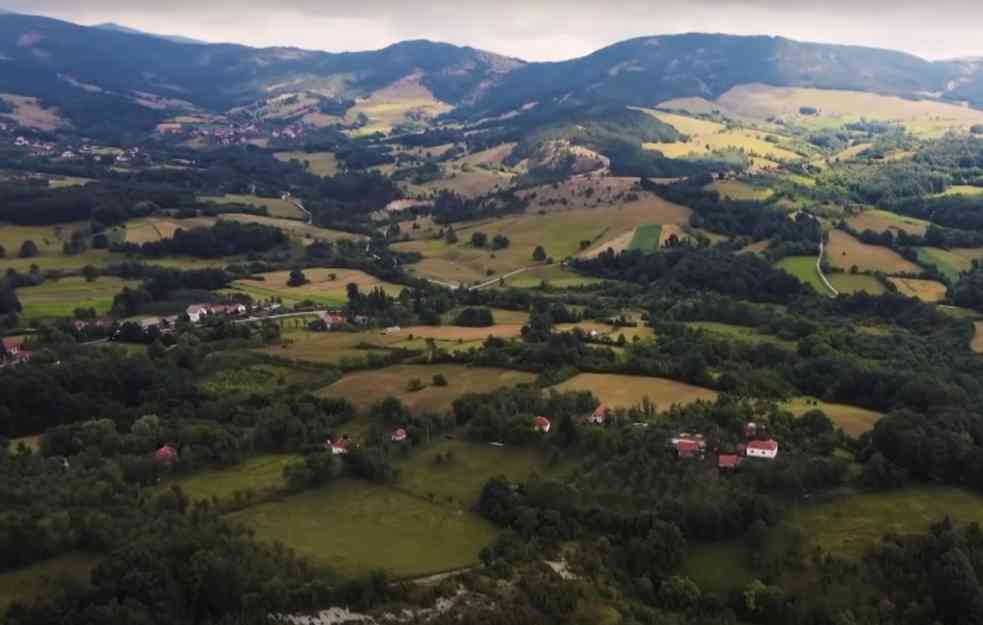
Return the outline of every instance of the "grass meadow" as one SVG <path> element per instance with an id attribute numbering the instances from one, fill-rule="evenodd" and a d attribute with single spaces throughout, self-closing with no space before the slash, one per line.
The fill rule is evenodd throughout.
<path id="1" fill-rule="evenodd" d="M 752 343 L 768 343 L 785 349 L 796 350 L 797 344 L 793 341 L 785 340 L 775 336 L 761 332 L 753 328 L 717 322 L 688 322 L 687 327 L 704 331 L 708 333 L 741 342 Z"/>
<path id="2" fill-rule="evenodd" d="M 214 498 L 225 501 L 233 497 L 236 492 L 245 492 L 250 490 L 257 494 L 272 491 L 281 490 L 285 485 L 283 478 L 283 470 L 290 463 L 298 460 L 300 456 L 289 454 L 263 455 L 247 459 L 240 464 L 225 468 L 206 469 L 190 476 L 164 481 L 159 488 L 165 489 L 176 483 L 191 500 L 210 500 Z"/>
<path id="3" fill-rule="evenodd" d="M 829 232 L 829 242 L 826 248 L 826 257 L 831 266 L 849 272 L 854 265 L 861 271 L 880 272 L 887 274 L 910 273 L 921 273 L 919 266 L 905 259 L 891 249 L 881 246 L 867 244 L 862 242 L 843 231 L 835 229 Z"/>
<path id="4" fill-rule="evenodd" d="M 846 219 L 847 224 L 856 231 L 861 232 L 868 230 L 876 232 L 894 231 L 895 232 L 902 231 L 919 236 L 924 236 L 929 226 L 930 222 L 882 210 L 871 209 L 850 217 Z"/>
<path id="5" fill-rule="evenodd" d="M 297 160 L 304 164 L 310 173 L 323 177 L 330 177 L 336 175 L 339 169 L 337 160 L 334 154 L 330 152 L 316 152 L 312 153 L 302 152 L 279 152 L 274 154 L 275 158 L 286 163 L 292 160 Z"/>
<path id="6" fill-rule="evenodd" d="M 198 198 L 202 201 L 217 204 L 239 204 L 267 209 L 272 217 L 292 219 L 303 219 L 304 215 L 291 201 L 278 198 L 268 198 L 245 194 L 226 194 L 222 196 L 205 196 Z"/>
<path id="7" fill-rule="evenodd" d="M 29 602 L 49 595 L 56 588 L 51 582 L 63 578 L 87 582 L 92 571 L 99 561 L 96 557 L 80 553 L 75 553 L 40 562 L 30 566 L 11 571 L 0 573 L 0 615 L 14 601 Z"/>
<path id="8" fill-rule="evenodd" d="M 280 297 L 286 302 L 298 302 L 308 300 L 322 304 L 339 306 L 347 302 L 347 285 L 352 283 L 357 284 L 363 294 L 381 286 L 390 296 L 396 296 L 402 291 L 403 287 L 382 281 L 360 270 L 328 268 L 316 268 L 303 271 L 309 283 L 296 287 L 287 286 L 290 274 L 289 270 L 260 274 L 261 280 L 239 280 L 234 282 L 231 288 L 251 295 L 255 298 L 266 299 L 273 297 Z"/>
<path id="9" fill-rule="evenodd" d="M 114 297 L 126 286 L 133 287 L 140 285 L 138 281 L 127 281 L 114 277 L 104 276 L 91 283 L 80 277 L 70 277 L 46 281 L 40 285 L 18 289 L 17 294 L 23 306 L 23 316 L 28 319 L 59 317 L 71 317 L 75 308 L 95 308 L 98 315 L 106 314 L 111 308 Z"/>
<path id="10" fill-rule="evenodd" d="M 848 294 L 863 292 L 873 295 L 879 295 L 886 292 L 886 288 L 876 277 L 865 274 L 854 274 L 842 272 L 828 273 L 827 278 L 832 285 L 839 293 Z"/>
<path id="11" fill-rule="evenodd" d="M 320 564 L 334 569 L 344 575 L 362 575 L 382 569 L 397 577 L 418 576 L 477 564 L 479 551 L 492 541 L 496 533 L 494 526 L 476 515 L 438 506 L 422 498 L 386 486 L 354 480 L 342 480 L 324 488 L 257 505 L 231 515 L 231 519 L 253 529 L 260 540 L 277 541 Z"/>
<path id="12" fill-rule="evenodd" d="M 956 248 L 949 250 L 931 247 L 919 247 L 918 252 L 918 260 L 922 263 L 934 265 L 947 277 L 953 280 L 958 280 L 959 274 L 970 269 L 974 260 L 983 260 L 983 248 Z"/>
<path id="13" fill-rule="evenodd" d="M 882 416 L 880 413 L 862 408 L 843 404 L 829 403 L 809 397 L 798 397 L 782 404 L 783 408 L 798 416 L 813 410 L 819 410 L 823 412 L 839 427 L 849 435 L 856 438 L 870 430 Z"/>
<path id="14" fill-rule="evenodd" d="M 807 256 L 793 256 L 786 257 L 777 262 L 775 266 L 798 278 L 801 281 L 813 287 L 819 294 L 832 296 L 832 294 L 820 278 L 816 269 L 816 258 Z"/>
<path id="15" fill-rule="evenodd" d="M 628 249 L 633 250 L 639 250 L 649 252 L 656 251 L 660 248 L 660 244 L 662 232 L 662 226 L 658 224 L 647 224 L 639 226 L 635 230 L 631 242 Z"/>
<path id="16" fill-rule="evenodd" d="M 892 277 L 887 279 L 898 289 L 898 292 L 909 297 L 916 298 L 926 302 L 933 303 L 944 299 L 947 293 L 947 288 L 943 283 L 932 280 L 901 278 Z"/>
<path id="17" fill-rule="evenodd" d="M 661 411 L 667 410 L 672 404 L 686 404 L 701 400 L 714 401 L 717 396 L 716 391 L 662 378 L 611 374 L 602 374 L 582 373 L 554 387 L 559 391 L 591 391 L 602 403 L 611 408 L 629 408 L 639 405 L 647 398 Z"/>

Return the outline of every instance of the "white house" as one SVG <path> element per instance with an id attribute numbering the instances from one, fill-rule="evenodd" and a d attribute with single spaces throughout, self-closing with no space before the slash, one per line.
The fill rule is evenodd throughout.
<path id="1" fill-rule="evenodd" d="M 776 458 L 778 453 L 778 443 L 774 440 L 757 440 L 749 442 L 746 449 L 746 454 L 748 457 L 768 459 L 772 460 Z"/>
<path id="2" fill-rule="evenodd" d="M 602 404 L 596 408 L 590 417 L 588 417 L 587 421 L 592 424 L 603 425 L 607 418 L 608 411 L 606 407 Z"/>
<path id="3" fill-rule="evenodd" d="M 192 305 L 185 309 L 191 323 L 196 323 L 200 321 L 202 317 L 208 315 L 208 308 L 203 305 Z"/>

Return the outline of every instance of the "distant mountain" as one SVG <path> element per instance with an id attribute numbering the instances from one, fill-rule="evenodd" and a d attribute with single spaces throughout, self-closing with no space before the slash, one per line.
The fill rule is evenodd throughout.
<path id="1" fill-rule="evenodd" d="M 220 113 L 239 107 L 262 108 L 256 104 L 302 93 L 314 98 L 331 111 L 388 86 L 417 98 L 421 87 L 456 109 L 451 114 L 471 121 L 524 110 L 523 116 L 549 124 L 551 115 L 576 110 L 602 110 L 610 106 L 638 105 L 649 106 L 677 97 L 701 97 L 712 100 L 733 87 L 748 83 L 855 90 L 917 98 L 930 94 L 948 100 L 964 100 L 983 109 L 983 63 L 974 58 L 933 63 L 908 54 L 880 49 L 799 42 L 778 37 L 699 34 L 645 37 L 620 42 L 583 57 L 557 63 L 530 63 L 471 48 L 421 40 L 398 43 L 380 50 L 339 54 L 282 47 L 259 49 L 229 44 L 188 44 L 186 39 L 151 35 L 113 24 L 87 27 L 42 17 L 0 14 L 0 92 L 37 97 L 47 106 L 56 106 L 79 132 L 144 132 L 169 115 L 168 111 L 191 107 Z"/>
<path id="2" fill-rule="evenodd" d="M 141 35 L 153 37 L 170 41 L 175 43 L 200 45 L 208 43 L 204 41 L 177 35 L 162 35 L 150 33 L 111 22 L 107 22 L 93 26 L 95 28 L 135 35 Z"/>

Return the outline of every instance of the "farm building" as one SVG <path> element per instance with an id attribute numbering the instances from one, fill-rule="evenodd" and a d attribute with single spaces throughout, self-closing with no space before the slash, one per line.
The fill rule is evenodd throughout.
<path id="1" fill-rule="evenodd" d="M 533 427 L 535 431 L 546 433 L 550 432 L 551 426 L 551 421 L 543 416 L 537 416 L 533 422 Z"/>
<path id="2" fill-rule="evenodd" d="M 778 443 L 770 439 L 768 440 L 758 440 L 752 441 L 747 445 L 746 454 L 749 457 L 768 459 L 776 459 L 778 452 Z"/>
<path id="3" fill-rule="evenodd" d="M 407 440 L 408 436 L 406 429 L 400 428 L 393 431 L 391 435 L 391 440 L 394 442 L 402 442 Z"/>

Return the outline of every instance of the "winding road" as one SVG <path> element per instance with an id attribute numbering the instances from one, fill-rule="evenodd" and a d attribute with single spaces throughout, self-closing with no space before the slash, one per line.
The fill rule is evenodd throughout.
<path id="1" fill-rule="evenodd" d="M 819 277 L 826 286 L 835 296 L 839 295 L 838 290 L 833 287 L 824 274 L 821 267 L 821 263 L 824 256 L 824 242 L 821 236 L 819 247 L 819 255 L 816 262 L 816 270 Z"/>

